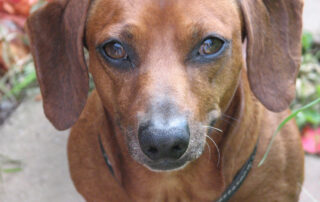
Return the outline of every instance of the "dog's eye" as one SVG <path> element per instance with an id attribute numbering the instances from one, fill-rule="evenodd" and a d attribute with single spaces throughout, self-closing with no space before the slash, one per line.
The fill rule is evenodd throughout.
<path id="1" fill-rule="evenodd" d="M 224 44 L 224 41 L 218 38 L 214 37 L 210 38 L 209 38 L 205 40 L 204 40 L 199 49 L 199 55 L 212 55 L 220 51 L 222 48 Z"/>
<path id="2" fill-rule="evenodd" d="M 225 56 L 226 50 L 228 50 L 232 41 L 225 38 L 217 34 L 214 33 L 207 36 L 200 41 L 196 44 L 191 51 L 187 56 L 186 61 L 188 61 L 192 63 L 201 64 L 205 64 L 213 62 L 224 56 Z"/>
<path id="3" fill-rule="evenodd" d="M 108 66 L 115 68 L 118 70 L 122 70 L 124 71 L 135 68 L 139 63 L 138 57 L 131 45 L 124 42 L 120 42 L 119 40 L 111 38 L 96 47 L 96 51 L 103 57 L 100 58 L 105 59 L 101 62 L 106 62 Z"/>
<path id="4" fill-rule="evenodd" d="M 111 58 L 116 60 L 123 59 L 127 58 L 127 53 L 121 43 L 114 41 L 108 43 L 103 46 L 103 49 L 106 55 Z"/>

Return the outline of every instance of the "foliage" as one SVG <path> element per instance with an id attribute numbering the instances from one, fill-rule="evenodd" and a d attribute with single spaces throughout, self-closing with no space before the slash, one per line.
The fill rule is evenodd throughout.
<path id="1" fill-rule="evenodd" d="M 22 167 L 22 162 L 18 160 L 14 160 L 4 155 L 0 154 L 0 183 L 2 179 L 2 174 L 9 173 L 13 173 L 20 172 L 22 170 L 23 166 Z"/>
<path id="2" fill-rule="evenodd" d="M 318 139 L 319 133 L 318 134 L 319 129 L 310 129 L 309 124 L 315 128 L 320 127 L 320 66 L 319 61 L 320 57 L 320 48 L 315 45 L 311 33 L 304 33 L 302 39 L 302 63 L 298 77 L 296 85 L 296 89 L 297 95 L 295 100 L 292 105 L 293 112 L 281 122 L 276 130 L 273 134 L 271 140 L 268 145 L 267 149 L 262 159 L 259 163 L 258 166 L 262 165 L 266 159 L 272 146 L 274 140 L 276 136 L 283 126 L 289 121 L 294 118 L 296 118 L 297 123 L 300 129 L 306 128 L 302 132 L 302 140 L 303 146 L 305 151 L 309 152 L 311 151 L 315 154 L 320 153 L 319 147 L 320 149 L 320 143 Z"/>
<path id="3" fill-rule="evenodd" d="M 320 103 L 320 96 L 319 98 L 308 104 L 304 106 L 299 109 L 295 110 L 287 117 L 280 123 L 276 130 L 273 134 L 270 143 L 268 145 L 267 149 L 261 161 L 259 162 L 258 167 L 262 165 L 266 159 L 269 153 L 272 146 L 274 140 L 279 131 L 281 130 L 283 126 L 289 122 L 291 120 L 296 117 L 299 113 L 303 113 L 303 112 Z"/>
<path id="4" fill-rule="evenodd" d="M 302 38 L 302 48 L 303 54 L 302 59 L 302 63 L 296 84 L 296 99 L 292 105 L 292 109 L 296 109 L 300 108 L 305 105 L 320 97 L 320 66 L 319 62 L 320 58 L 320 46 L 315 44 L 312 38 L 312 35 L 308 33 L 305 33 Z M 298 114 L 296 118 L 299 128 L 304 128 L 302 127 L 309 124 L 314 127 L 320 126 L 320 105 L 318 104 L 303 111 Z"/>
<path id="5" fill-rule="evenodd" d="M 44 0 L 4 0 L 0 1 L 0 113 L 0 124 L 9 113 L 4 113 L 4 111 L 11 111 L 21 99 L 25 93 L 25 88 L 26 89 L 36 83 L 36 75 L 32 58 L 30 52 L 28 40 L 27 36 L 24 30 L 24 24 L 29 13 L 44 4 Z M 13 104 L 7 105 L 2 105 L 1 103 L 8 102 L 8 101 Z M 10 109 L 7 109 L 9 105 Z M 2 107 L 6 106 L 6 108 Z"/>

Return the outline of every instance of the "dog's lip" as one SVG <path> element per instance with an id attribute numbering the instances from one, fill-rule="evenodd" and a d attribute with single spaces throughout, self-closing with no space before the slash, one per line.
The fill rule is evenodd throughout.
<path id="1" fill-rule="evenodd" d="M 157 171 L 161 172 L 162 171 L 171 171 L 178 170 L 183 168 L 187 165 L 189 161 L 186 159 L 173 160 L 171 159 L 161 159 L 163 160 L 154 161 L 145 163 L 144 165 L 149 168 L 149 169 L 153 171 Z"/>

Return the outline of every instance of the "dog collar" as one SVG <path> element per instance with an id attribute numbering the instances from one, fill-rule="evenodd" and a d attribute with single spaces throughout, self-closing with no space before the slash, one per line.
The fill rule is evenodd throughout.
<path id="1" fill-rule="evenodd" d="M 257 147 L 257 143 L 254 149 L 249 158 L 239 171 L 238 171 L 236 175 L 231 183 L 223 193 L 219 199 L 214 202 L 227 202 L 234 194 L 240 187 L 246 178 L 250 171 L 252 167 L 253 163 L 256 153 Z M 100 148 L 104 158 L 106 164 L 113 176 L 114 176 L 114 171 L 106 153 L 102 144 L 101 138 L 99 134 L 99 142 Z"/>
<path id="2" fill-rule="evenodd" d="M 104 149 L 101 139 L 100 135 L 98 135 L 99 142 L 100 148 L 104 158 L 106 164 L 110 171 L 113 176 L 115 176 L 114 173 L 112 166 Z"/>
<path id="3" fill-rule="evenodd" d="M 257 143 L 254 149 L 249 158 L 239 171 L 238 171 L 236 175 L 231 183 L 216 202 L 227 202 L 234 194 L 240 187 L 246 178 L 250 171 L 252 167 L 253 163 L 256 153 L 257 147 Z"/>

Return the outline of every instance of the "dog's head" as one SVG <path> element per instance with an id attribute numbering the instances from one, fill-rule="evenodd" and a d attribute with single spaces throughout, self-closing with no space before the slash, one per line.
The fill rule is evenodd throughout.
<path id="1" fill-rule="evenodd" d="M 161 170 L 175 169 L 200 156 L 204 147 L 206 136 L 211 126 L 227 108 L 237 88 L 241 70 L 246 66 L 251 89 L 265 107 L 273 111 L 281 111 L 287 107 L 294 95 L 294 85 L 299 65 L 300 55 L 301 20 L 302 4 L 301 0 L 187 0 L 119 0 L 64 0 L 51 2 L 30 17 L 27 25 L 37 69 L 37 73 L 44 101 L 45 114 L 57 129 L 66 129 L 75 123 L 86 102 L 88 91 L 88 73 L 83 52 L 84 43 L 89 51 L 89 69 L 93 76 L 97 90 L 106 109 L 114 115 L 122 130 L 133 158 L 152 169 Z M 246 53 L 243 53 L 243 42 L 247 40 Z M 246 55 L 246 65 L 242 55 Z"/>

